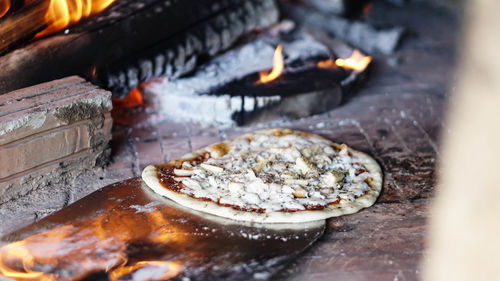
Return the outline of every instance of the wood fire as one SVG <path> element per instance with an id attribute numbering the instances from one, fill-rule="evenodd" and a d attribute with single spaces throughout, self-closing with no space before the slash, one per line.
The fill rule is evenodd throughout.
<path id="1" fill-rule="evenodd" d="M 284 68 L 284 62 L 282 54 L 282 44 L 278 45 L 275 51 L 273 58 L 273 69 L 268 73 L 264 71 L 263 71 L 259 73 L 260 77 L 260 78 L 257 82 L 257 84 L 262 84 L 270 82 L 278 78 L 281 74 Z"/>
<path id="2" fill-rule="evenodd" d="M 114 2 L 116 0 L 51 0 L 49 6 L 47 13 L 45 15 L 45 19 L 49 26 L 38 34 L 37 37 L 45 36 L 61 30 L 72 24 L 77 22 L 94 14 L 101 12 Z"/>

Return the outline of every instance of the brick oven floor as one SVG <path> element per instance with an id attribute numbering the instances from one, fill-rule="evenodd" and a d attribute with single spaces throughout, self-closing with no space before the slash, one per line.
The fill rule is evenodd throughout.
<path id="1" fill-rule="evenodd" d="M 415 6 L 410 12 L 399 13 L 402 8 L 387 8 L 383 12 L 375 5 L 370 21 L 382 24 L 389 22 L 399 24 L 408 28 L 409 34 L 395 55 L 389 56 L 376 56 L 369 79 L 359 93 L 344 105 L 327 113 L 295 121 L 279 121 L 258 126 L 221 129 L 213 127 L 202 128 L 194 124 L 163 122 L 155 125 L 140 123 L 132 127 L 114 126 L 111 164 L 103 170 L 90 171 L 74 180 L 72 186 L 55 186 L 39 190 L 17 200 L 0 205 L 0 235 L 37 220 L 108 184 L 138 175 L 145 166 L 151 163 L 162 163 L 209 144 L 239 135 L 245 132 L 264 127 L 288 127 L 319 134 L 373 155 L 384 170 L 384 185 L 382 194 L 375 205 L 356 214 L 329 219 L 324 236 L 281 274 L 279 280 L 331 280 L 335 275 L 335 280 L 418 280 L 420 275 L 419 263 L 425 253 L 426 223 L 429 212 L 429 204 L 434 193 L 436 181 L 436 164 L 440 158 L 439 135 L 447 132 L 443 119 L 444 107 L 447 102 L 447 83 L 452 80 L 457 24 L 455 19 L 450 14 Z"/>

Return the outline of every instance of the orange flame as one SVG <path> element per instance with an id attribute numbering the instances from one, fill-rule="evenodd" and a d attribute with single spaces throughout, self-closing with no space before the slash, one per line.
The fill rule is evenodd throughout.
<path id="1" fill-rule="evenodd" d="M 2 18 L 9 10 L 11 5 L 10 4 L 10 0 L 0 0 L 0 18 Z"/>
<path id="2" fill-rule="evenodd" d="M 36 35 L 39 37 L 44 36 L 61 30 L 68 26 L 77 22 L 94 14 L 101 12 L 114 2 L 116 0 L 51 0 L 48 10 L 45 16 L 45 20 L 50 25 L 45 29 Z"/>
<path id="3" fill-rule="evenodd" d="M 265 71 L 260 72 L 260 78 L 257 82 L 257 84 L 260 84 L 267 83 L 274 80 L 280 76 L 284 68 L 284 62 L 282 54 L 282 44 L 278 45 L 275 51 L 273 58 L 273 68 L 270 73 L 266 73 Z"/>
<path id="4" fill-rule="evenodd" d="M 329 59 L 328 60 L 320 61 L 317 63 L 317 66 L 320 68 L 336 68 L 337 66 L 333 60 Z"/>
<path id="5" fill-rule="evenodd" d="M 143 96 L 139 87 L 136 88 L 130 91 L 129 95 L 123 98 L 119 98 L 113 99 L 113 104 L 117 105 L 118 107 L 125 108 L 134 107 L 139 106 L 143 104 Z"/>
<path id="6" fill-rule="evenodd" d="M 367 66 L 371 63 L 372 59 L 370 56 L 364 56 L 359 50 L 355 49 L 350 57 L 345 59 L 339 58 L 334 61 L 330 60 L 322 61 L 318 62 L 317 66 L 321 68 L 330 68 L 341 67 L 347 69 L 351 69 L 360 72 L 366 69 Z"/>

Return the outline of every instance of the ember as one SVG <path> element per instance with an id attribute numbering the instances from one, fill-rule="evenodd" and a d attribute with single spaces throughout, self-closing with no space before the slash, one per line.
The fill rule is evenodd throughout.
<path id="1" fill-rule="evenodd" d="M 363 10 L 363 15 L 364 17 L 368 17 L 369 14 L 373 8 L 373 2 L 370 2 L 366 4 L 363 7 L 362 12 Z"/>
<path id="2" fill-rule="evenodd" d="M 127 108 L 139 106 L 143 104 L 143 96 L 139 87 L 136 88 L 130 91 L 129 95 L 123 98 L 114 98 L 113 100 L 113 104 L 119 107 L 123 108 Z"/>

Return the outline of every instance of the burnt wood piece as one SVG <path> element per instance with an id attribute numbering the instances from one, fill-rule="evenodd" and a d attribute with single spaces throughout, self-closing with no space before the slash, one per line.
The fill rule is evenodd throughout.
<path id="1" fill-rule="evenodd" d="M 287 3 L 282 3 L 282 10 L 285 16 L 289 17 L 304 27 L 318 28 L 326 31 L 336 37 L 343 39 L 355 47 L 360 49 L 370 54 L 375 52 L 379 52 L 385 54 L 390 54 L 394 52 L 405 32 L 404 28 L 398 26 L 390 28 L 377 29 L 370 24 L 366 22 L 356 20 L 352 20 L 334 15 L 302 7 Z"/>
<path id="2" fill-rule="evenodd" d="M 172 77 L 176 77 L 192 69 L 200 57 L 211 56 L 232 44 L 240 35 L 255 29 L 265 27 L 275 22 L 278 17 L 278 10 L 274 0 L 259 1 L 255 0 L 211 0 L 202 2 L 193 0 L 183 1 L 178 0 L 166 1 L 143 0 L 143 1 L 126 1 L 117 8 L 113 6 L 108 13 L 103 14 L 102 21 L 96 20 L 88 22 L 73 28 L 78 33 L 60 34 L 35 41 L 21 48 L 11 51 L 0 58 L 0 93 L 74 74 L 78 74 L 117 92 L 119 96 L 151 77 L 163 74 Z"/>
<path id="3" fill-rule="evenodd" d="M 327 69 L 316 68 L 315 63 L 297 70 L 290 70 L 280 75 L 277 79 L 264 84 L 255 82 L 259 80 L 259 76 L 256 72 L 243 78 L 231 82 L 223 86 L 213 89 L 206 94 L 210 95 L 227 94 L 237 96 L 248 96 L 252 97 L 261 96 L 292 96 L 297 94 L 310 92 L 316 90 L 320 90 L 333 87 L 341 81 L 348 77 L 348 72 L 341 68 Z"/>
<path id="4" fill-rule="evenodd" d="M 110 154 L 107 146 L 111 136 L 111 94 L 75 76 L 46 83 L 4 94 L 0 96 L 0 203 L 16 198 L 34 189 L 57 182 L 62 182 L 72 179 L 86 169 L 103 165 Z"/>
<path id="5" fill-rule="evenodd" d="M 317 68 L 314 64 L 309 67 L 284 73 L 277 79 L 264 84 L 259 84 L 255 82 L 259 79 L 256 73 L 246 76 L 245 78 L 234 81 L 219 88 L 211 90 L 207 95 L 228 95 L 238 97 L 242 99 L 242 107 L 240 111 L 234 112 L 232 117 L 238 126 L 239 125 L 272 120 L 280 117 L 293 118 L 298 118 L 305 117 L 324 112 L 337 106 L 343 101 L 343 91 L 340 85 L 341 81 L 348 77 L 348 73 L 341 68 L 333 69 L 323 69 Z M 253 99 L 254 108 L 251 110 L 246 110 L 244 105 L 249 99 Z M 262 103 L 259 105 L 259 99 L 268 98 L 276 98 L 270 103 Z"/>
<path id="6" fill-rule="evenodd" d="M 49 1 L 43 0 L 38 0 L 23 9 L 22 12 L 15 13 L 11 15 L 8 14 L 0 20 L 0 55 L 7 52 L 19 44 L 27 41 L 35 36 L 40 31 L 47 27 L 47 24 L 44 17 L 49 5 Z"/>

